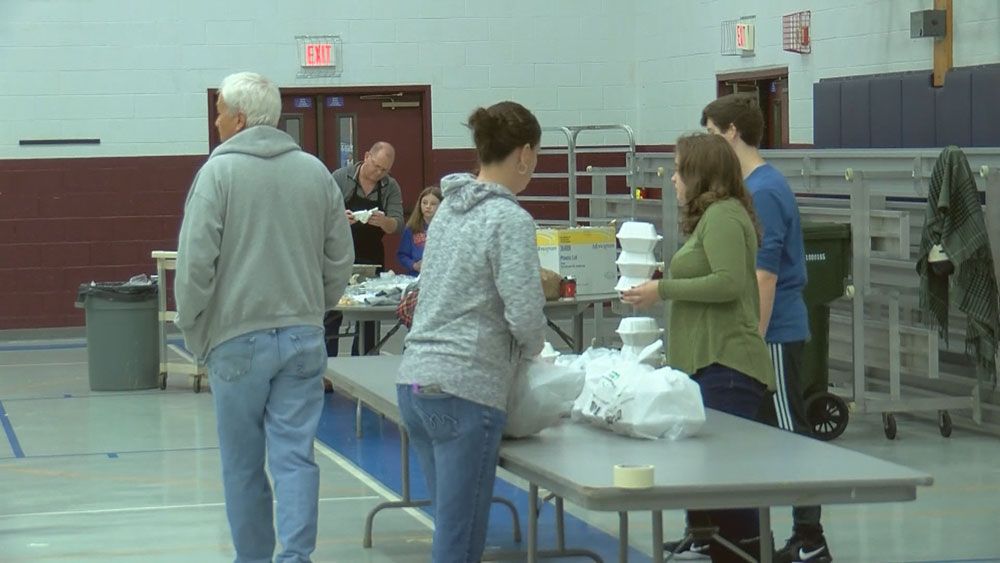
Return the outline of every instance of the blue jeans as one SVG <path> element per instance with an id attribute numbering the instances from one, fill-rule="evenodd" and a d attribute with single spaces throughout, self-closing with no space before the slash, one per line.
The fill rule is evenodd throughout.
<path id="1" fill-rule="evenodd" d="M 697 371 L 693 378 L 699 385 L 705 407 L 710 408 L 755 421 L 767 392 L 766 385 L 738 371 L 719 364 L 713 364 Z M 759 517 L 756 509 L 737 509 L 731 510 L 689 511 L 687 524 L 699 526 L 712 525 L 718 526 L 720 535 L 733 542 L 758 536 L 759 532 Z M 727 553 L 720 553 L 717 557 L 721 560 L 732 555 Z"/>
<path id="2" fill-rule="evenodd" d="M 423 389 L 416 390 L 411 385 L 398 385 L 397 390 L 400 413 L 421 467 L 426 477 L 435 516 L 432 552 L 432 563 L 466 563 L 479 562 L 485 547 L 487 528 L 502 432 L 506 421 L 506 414 L 502 411 L 444 393 Z"/>
<path id="3" fill-rule="evenodd" d="M 247 333 L 222 343 L 211 351 L 206 361 L 216 411 L 227 516 L 236 553 L 236 563 L 271 562 L 276 548 L 271 486 L 264 468 L 267 458 L 277 500 L 277 528 L 283 549 L 276 561 L 283 563 L 306 563 L 315 548 L 317 533 L 319 470 L 314 460 L 314 442 L 323 402 L 322 375 L 327 367 L 323 328 L 316 326 L 298 326 Z"/>

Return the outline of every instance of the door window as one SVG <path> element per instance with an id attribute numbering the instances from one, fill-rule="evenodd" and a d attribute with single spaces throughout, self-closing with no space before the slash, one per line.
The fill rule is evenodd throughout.
<path id="1" fill-rule="evenodd" d="M 337 122 L 339 142 L 339 161 L 338 168 L 341 167 L 354 164 L 357 160 L 356 117 L 352 114 L 348 115 L 338 115 Z"/>

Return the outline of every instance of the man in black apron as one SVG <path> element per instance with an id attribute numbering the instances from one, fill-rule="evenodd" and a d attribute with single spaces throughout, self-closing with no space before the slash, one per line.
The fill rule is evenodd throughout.
<path id="1" fill-rule="evenodd" d="M 356 264 L 373 264 L 385 269 L 385 255 L 382 239 L 385 234 L 392 234 L 398 231 L 403 223 L 403 215 L 401 189 L 397 181 L 389 175 L 395 156 L 395 149 L 388 143 L 379 141 L 373 145 L 360 164 L 350 164 L 335 171 L 332 176 L 342 191 L 345 203 L 346 214 L 351 226 L 354 244 Z M 327 350 L 329 356 L 337 356 L 339 349 L 337 335 L 342 324 L 343 316 L 335 312 L 327 316 Z M 359 351 L 358 337 L 355 337 L 352 347 L 352 355 L 365 355 L 376 345 L 376 322 L 359 323 L 358 332 L 364 334 L 365 350 Z M 354 213 L 373 210 L 367 222 L 355 219 Z"/>

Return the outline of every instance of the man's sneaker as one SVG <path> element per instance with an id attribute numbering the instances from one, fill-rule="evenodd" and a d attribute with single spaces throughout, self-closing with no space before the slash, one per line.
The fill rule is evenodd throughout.
<path id="1" fill-rule="evenodd" d="M 798 535 L 794 535 L 787 540 L 784 547 L 776 552 L 773 559 L 774 563 L 828 563 L 832 562 L 832 558 L 824 536 L 821 535 L 817 538 L 809 538 L 810 542 Z"/>
<path id="2" fill-rule="evenodd" d="M 698 543 L 691 541 L 682 540 L 678 541 L 665 542 L 664 547 L 665 556 L 672 553 L 674 554 L 671 560 L 682 561 L 702 560 L 706 561 L 710 560 L 708 543 Z"/>
<path id="3" fill-rule="evenodd" d="M 799 549 L 795 562 L 798 563 L 831 563 L 833 560 L 824 538 L 819 543 L 811 545 L 803 544 Z"/>

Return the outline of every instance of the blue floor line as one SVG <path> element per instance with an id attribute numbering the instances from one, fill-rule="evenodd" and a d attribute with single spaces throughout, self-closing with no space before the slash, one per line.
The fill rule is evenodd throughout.
<path id="1" fill-rule="evenodd" d="M 354 428 L 355 403 L 347 398 L 334 394 L 328 395 L 321 418 L 317 438 L 395 492 L 401 494 L 399 434 L 395 424 L 382 420 L 380 416 L 365 408 L 362 419 L 363 439 L 356 439 Z M 565 520 L 567 547 L 589 549 L 597 553 L 607 561 L 618 560 L 618 539 L 567 513 Z M 491 514 L 487 543 L 489 547 L 512 548 L 522 547 L 512 541 L 513 528 L 509 510 L 494 504 Z M 526 539 L 527 527 L 528 496 L 526 491 L 498 477 L 494 494 L 511 500 L 517 508 L 522 524 L 522 533 Z M 542 550 L 555 548 L 554 505 L 548 504 L 542 510 L 539 522 L 539 545 Z M 411 450 L 411 497 L 427 498 L 426 485 L 415 456 Z M 630 547 L 629 561 L 648 562 L 650 557 Z M 375 541 L 378 542 L 380 521 L 375 519 Z M 424 509 L 428 514 L 432 514 L 429 509 Z"/>
<path id="2" fill-rule="evenodd" d="M 0 402 L 0 425 L 2 425 L 14 457 L 17 458 L 23 458 L 26 457 L 22 448 L 11 424 L 7 413 L 3 406 L 3 402 Z"/>
<path id="3" fill-rule="evenodd" d="M 22 455 L 18 456 L 12 456 L 0 457 L 0 461 L 4 460 L 19 459 L 26 459 L 30 460 L 43 459 L 87 457 L 106 457 L 110 459 L 119 459 L 125 456 L 134 455 L 165 453 L 193 452 L 204 451 L 216 451 L 220 448 L 216 446 L 207 446 L 205 447 L 177 448 L 165 449 L 133 450 L 122 450 L 115 452 L 104 451 L 98 452 L 84 452 L 78 453 L 56 454 Z"/>

